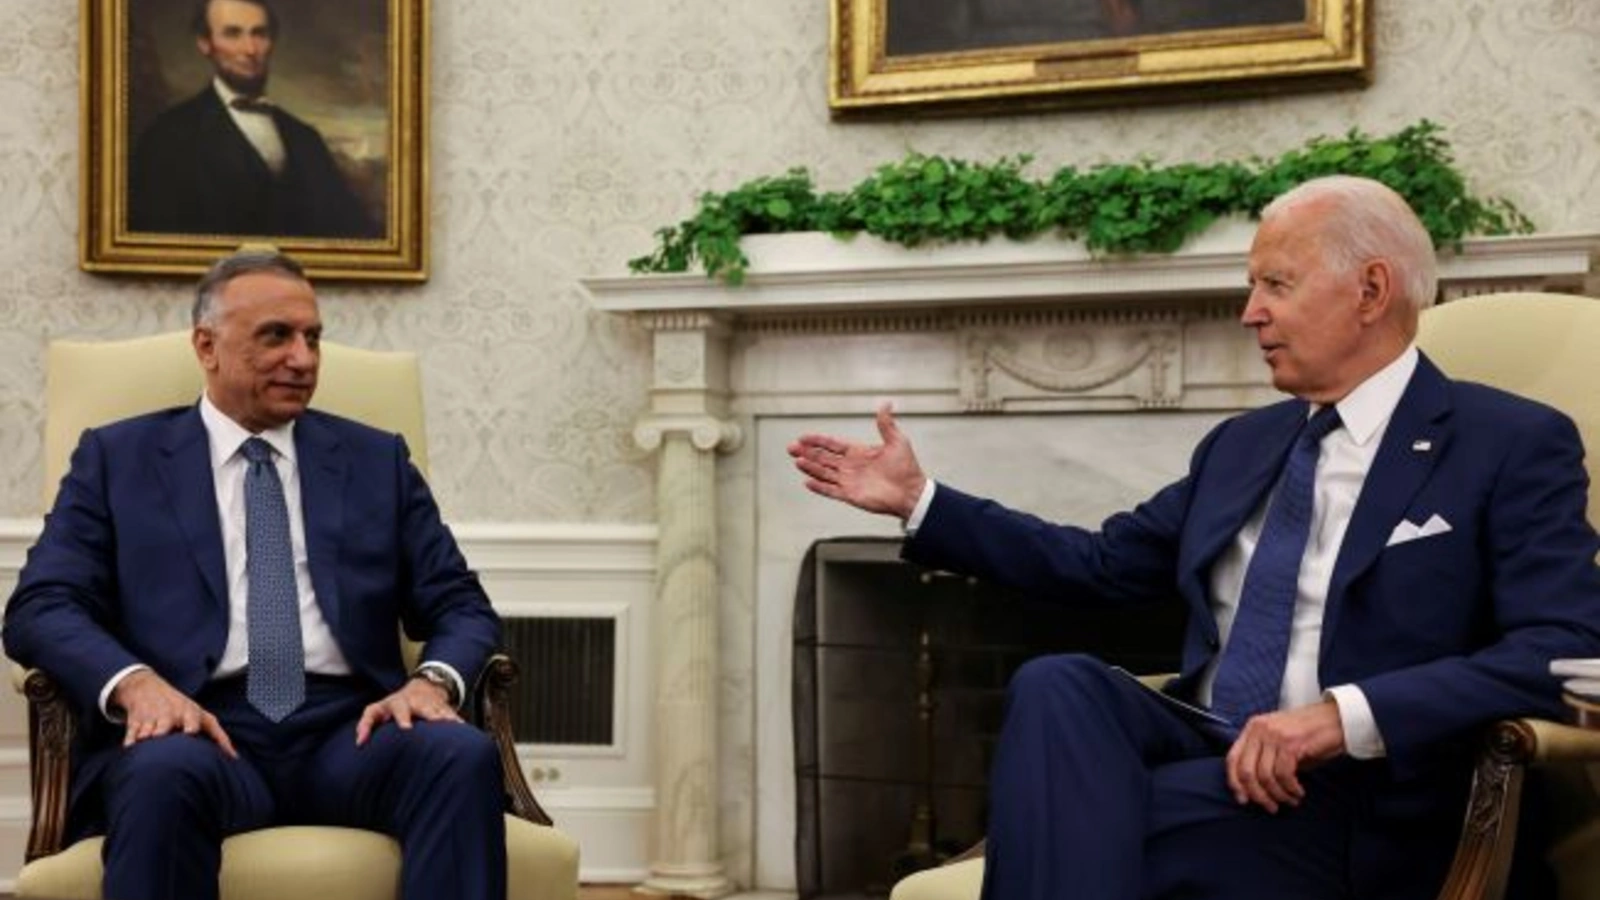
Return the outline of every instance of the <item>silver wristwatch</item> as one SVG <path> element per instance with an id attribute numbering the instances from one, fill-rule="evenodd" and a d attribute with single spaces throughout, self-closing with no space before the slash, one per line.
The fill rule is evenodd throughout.
<path id="1" fill-rule="evenodd" d="M 436 666 L 422 666 L 411 673 L 411 678 L 423 680 L 441 688 L 445 692 L 448 702 L 453 706 L 459 706 L 460 702 L 454 681 L 450 676 Z"/>

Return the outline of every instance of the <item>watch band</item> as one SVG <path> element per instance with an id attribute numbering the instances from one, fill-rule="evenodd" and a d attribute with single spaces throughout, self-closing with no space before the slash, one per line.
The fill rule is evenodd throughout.
<path id="1" fill-rule="evenodd" d="M 410 678 L 424 680 L 443 689 L 446 694 L 447 700 L 452 706 L 459 707 L 462 699 L 458 696 L 454 681 L 448 674 L 438 667 L 424 664 L 411 673 Z"/>

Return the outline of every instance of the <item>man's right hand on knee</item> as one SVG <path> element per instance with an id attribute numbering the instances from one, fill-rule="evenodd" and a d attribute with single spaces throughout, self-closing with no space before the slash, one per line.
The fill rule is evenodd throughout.
<path id="1" fill-rule="evenodd" d="M 138 742 L 177 732 L 193 735 L 203 734 L 215 741 L 230 758 L 237 758 L 237 753 L 229 737 L 215 716 L 149 669 L 142 669 L 129 674 L 118 683 L 110 698 L 113 705 L 122 711 L 126 728 L 123 746 L 128 747 Z"/>

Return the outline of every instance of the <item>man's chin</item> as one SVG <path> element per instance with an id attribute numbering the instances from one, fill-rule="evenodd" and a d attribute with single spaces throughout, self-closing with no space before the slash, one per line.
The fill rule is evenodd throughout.
<path id="1" fill-rule="evenodd" d="M 267 77 L 265 73 L 258 76 L 250 77 L 219 70 L 218 75 L 229 88 L 242 96 L 253 97 L 264 95 L 266 91 Z"/>

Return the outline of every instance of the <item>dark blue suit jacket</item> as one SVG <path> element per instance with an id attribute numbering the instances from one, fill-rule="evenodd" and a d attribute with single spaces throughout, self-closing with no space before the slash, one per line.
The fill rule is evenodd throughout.
<path id="1" fill-rule="evenodd" d="M 227 580 L 207 436 L 197 407 L 184 407 L 142 416 L 84 432 L 40 538 L 28 557 L 5 614 L 5 652 L 25 665 L 42 667 L 60 681 L 83 716 L 80 752 L 114 747 L 121 734 L 98 713 L 98 693 L 116 672 L 141 661 L 190 697 L 200 690 L 223 653 L 228 624 Z M 471 684 L 500 638 L 500 621 L 442 521 L 431 495 L 400 437 L 317 411 L 306 411 L 294 427 L 309 566 L 318 604 L 355 676 L 377 697 L 398 688 L 407 676 L 399 642 L 399 623 L 413 639 L 426 640 L 424 658 L 450 664 Z"/>
<path id="2" fill-rule="evenodd" d="M 1387 761 L 1371 764 L 1371 774 L 1396 790 L 1409 781 L 1416 789 L 1384 793 L 1399 815 L 1461 801 L 1476 729 L 1498 718 L 1522 715 L 1561 716 L 1558 685 L 1547 670 L 1552 657 L 1600 657 L 1600 541 L 1585 517 L 1587 481 L 1580 438 L 1570 419 L 1549 408 L 1481 385 L 1451 381 L 1423 357 L 1386 430 L 1337 557 L 1325 609 L 1319 667 L 1322 686 L 1356 684 L 1365 693 L 1388 750 Z M 1170 690 L 1191 698 L 1199 673 L 1218 651 L 1218 633 L 1209 603 L 1209 570 L 1271 488 L 1308 405 L 1293 399 L 1224 421 L 1198 446 L 1187 475 L 1129 513 L 1114 515 L 1097 532 L 1049 523 L 940 485 L 924 522 L 903 550 L 909 560 L 973 575 L 1061 601 L 1182 602 L 1188 610 L 1181 677 Z M 1448 533 L 1386 546 L 1402 519 L 1421 525 L 1436 514 L 1451 525 Z"/>

